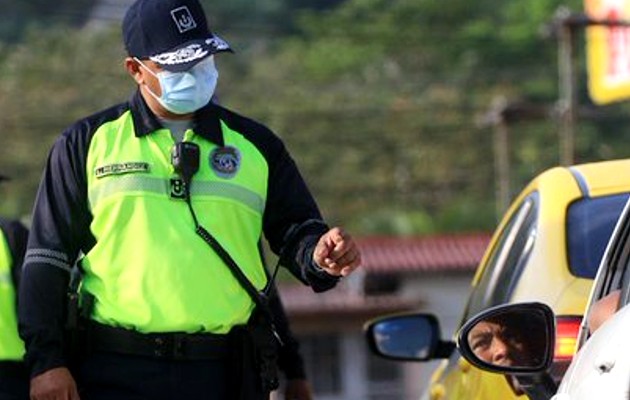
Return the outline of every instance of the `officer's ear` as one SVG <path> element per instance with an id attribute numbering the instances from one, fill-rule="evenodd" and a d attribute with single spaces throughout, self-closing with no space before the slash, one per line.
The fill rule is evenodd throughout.
<path id="1" fill-rule="evenodd" d="M 128 73 L 137 84 L 141 85 L 144 81 L 142 66 L 140 64 L 137 60 L 131 57 L 126 57 L 124 61 L 125 68 Z"/>

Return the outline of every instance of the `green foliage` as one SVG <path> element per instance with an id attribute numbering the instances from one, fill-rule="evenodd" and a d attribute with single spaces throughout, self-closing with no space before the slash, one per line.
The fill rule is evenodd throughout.
<path id="1" fill-rule="evenodd" d="M 461 198 L 447 205 L 436 217 L 436 224 L 439 228 L 439 232 L 449 232 L 472 231 L 482 230 L 491 231 L 496 225 L 494 204 L 483 198 L 476 199 L 468 198 Z"/>
<path id="2" fill-rule="evenodd" d="M 383 209 L 375 212 L 369 215 L 365 215 L 348 228 L 354 231 L 358 231 L 367 234 L 387 234 L 393 236 L 431 234 L 436 232 L 432 217 L 421 211 L 412 210 L 407 212 L 397 209 Z"/>
<path id="3" fill-rule="evenodd" d="M 26 1 L 4 0 L 0 0 L 0 37 L 0 41 L 6 41 L 11 42 L 20 39 L 25 30 L 34 27 L 41 27 L 57 25 L 67 25 L 76 26 L 85 20 L 89 12 L 92 1 L 88 0 L 57 0 L 53 1 L 43 0 L 30 0 Z"/>
<path id="4" fill-rule="evenodd" d="M 88 32 L 58 27 L 44 30 L 34 29 L 26 35 L 22 43 L 13 47 L 0 66 L 0 107 L 3 111 L 0 115 L 0 125 L 5 133 L 3 137 L 4 146 L 0 147 L 1 171 L 15 178 L 7 185 L 11 192 L 10 201 L 2 204 L 2 212 L 23 215 L 29 212 L 49 148 L 56 137 L 73 121 L 128 97 L 132 88 L 131 79 L 125 76 L 122 64 L 123 53 L 118 31 Z"/>

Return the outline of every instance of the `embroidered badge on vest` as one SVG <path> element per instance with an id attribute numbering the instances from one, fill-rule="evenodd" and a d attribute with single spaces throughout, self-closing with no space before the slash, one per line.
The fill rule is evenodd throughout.
<path id="1" fill-rule="evenodd" d="M 145 172 L 149 172 L 149 164 L 145 162 L 126 162 L 124 163 L 119 163 L 106 165 L 96 168 L 94 173 L 95 173 L 96 178 L 100 178 L 111 175 L 117 175 L 129 173 Z"/>
<path id="2" fill-rule="evenodd" d="M 240 166 L 241 158 L 240 152 L 236 148 L 229 146 L 219 147 L 211 151 L 209 158 L 211 168 L 217 176 L 227 179 L 233 178 L 237 173 Z"/>

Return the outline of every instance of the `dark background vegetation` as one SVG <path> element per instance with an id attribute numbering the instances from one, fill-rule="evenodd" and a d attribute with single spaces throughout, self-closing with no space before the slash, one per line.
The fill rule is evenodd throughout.
<path id="1" fill-rule="evenodd" d="M 557 44 L 552 24 L 554 12 L 562 4 L 575 11 L 582 11 L 582 1 L 462 0 L 327 0 L 205 1 L 211 27 L 229 41 L 237 53 L 217 58 L 220 75 L 218 92 L 223 105 L 262 121 L 282 137 L 293 154 L 329 221 L 343 225 L 360 235 L 379 233 L 404 234 L 489 230 L 496 224 L 495 195 L 495 169 L 491 126 L 480 123 L 497 96 L 552 108 L 558 99 Z M 48 150 L 56 136 L 73 121 L 129 97 L 135 87 L 122 68 L 123 53 L 119 22 L 97 30 L 88 23 L 93 0 L 72 0 L 15 2 L 0 0 L 0 127 L 2 133 L 0 172 L 14 177 L 3 189 L 0 214 L 28 217 Z M 522 121 L 509 126 L 512 196 L 534 175 L 559 163 L 558 122 L 550 112 L 549 117 Z M 576 129 L 575 163 L 626 157 L 630 151 L 626 104 L 598 107 L 599 119 L 580 119 Z M 589 106 L 584 67 L 584 34 L 576 40 L 580 70 L 577 81 L 580 105 Z"/>

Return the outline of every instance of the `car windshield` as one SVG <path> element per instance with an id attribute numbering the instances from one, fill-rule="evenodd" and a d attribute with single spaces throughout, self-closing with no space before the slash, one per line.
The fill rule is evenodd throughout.
<path id="1" fill-rule="evenodd" d="M 617 221 L 628 198 L 628 194 L 615 195 L 593 198 L 583 198 L 571 204 L 567 214 L 567 236 L 569 264 L 569 268 L 572 274 L 578 277 L 593 279 L 595 276 L 607 244 Z"/>

